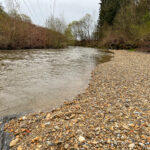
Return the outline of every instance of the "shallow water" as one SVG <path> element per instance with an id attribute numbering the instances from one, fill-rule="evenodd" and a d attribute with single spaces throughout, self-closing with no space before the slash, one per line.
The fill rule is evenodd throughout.
<path id="1" fill-rule="evenodd" d="M 68 47 L 70 48 L 59 50 L 22 50 L 0 51 L 0 116 L 7 115 L 24 112 L 42 111 L 43 110 L 47 111 L 63 103 L 64 100 L 72 99 L 78 94 L 82 92 L 88 86 L 88 82 L 90 78 L 90 73 L 94 68 L 103 58 L 107 54 L 97 49 L 90 48 L 76 47 Z"/>

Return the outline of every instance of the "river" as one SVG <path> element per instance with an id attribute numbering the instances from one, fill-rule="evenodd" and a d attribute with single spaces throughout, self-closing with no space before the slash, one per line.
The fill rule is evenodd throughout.
<path id="1" fill-rule="evenodd" d="M 41 50 L 1 50 L 0 53 L 0 116 L 8 115 L 13 114 L 24 112 L 46 111 L 58 106 L 62 104 L 66 100 L 70 100 L 74 98 L 78 94 L 82 92 L 87 88 L 91 74 L 90 74 L 94 67 L 103 60 L 107 53 L 101 51 L 97 49 L 92 48 L 74 47 L 70 47 L 66 49 L 54 50 L 49 49 Z"/>

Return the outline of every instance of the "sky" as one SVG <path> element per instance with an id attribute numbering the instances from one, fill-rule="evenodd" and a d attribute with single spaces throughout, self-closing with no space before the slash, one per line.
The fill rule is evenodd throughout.
<path id="1" fill-rule="evenodd" d="M 97 21 L 99 8 L 99 4 L 100 0 L 13 0 L 16 6 L 16 2 L 18 2 L 20 6 L 16 9 L 19 13 L 23 13 L 27 15 L 31 18 L 33 23 L 44 27 L 46 19 L 51 15 L 53 15 L 56 17 L 64 17 L 67 24 L 75 20 L 78 20 L 88 13 L 92 15 L 93 19 L 93 20 Z M 6 0 L 2 0 L 0 0 L 0 4 L 1 2 L 3 6 L 6 7 Z M 12 0 L 7 0 L 8 1 L 12 2 Z"/>

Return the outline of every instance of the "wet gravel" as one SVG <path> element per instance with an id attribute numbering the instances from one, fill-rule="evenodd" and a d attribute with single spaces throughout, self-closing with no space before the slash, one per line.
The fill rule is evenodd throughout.
<path id="1" fill-rule="evenodd" d="M 128 150 L 136 149 L 140 150 L 143 149 L 150 150 L 150 54 L 124 51 L 114 51 L 114 58 L 109 62 L 98 65 L 92 73 L 92 78 L 88 88 L 83 93 L 79 95 L 71 102 L 65 102 L 64 105 L 50 112 L 44 113 L 44 112 L 26 115 L 17 119 L 13 119 L 8 123 L 5 124 L 5 131 L 13 135 L 13 139 L 10 143 L 10 149 L 15 150 L 42 150 L 46 149 L 53 150 L 67 149 L 74 150 L 109 150 L 107 149 L 113 150 L 117 149 Z"/>
<path id="2" fill-rule="evenodd" d="M 19 115 L 12 115 L 8 116 L 0 117 L 0 150 L 9 150 L 10 146 L 9 148 L 9 144 L 14 137 L 12 133 L 5 132 L 4 130 L 5 124 L 14 119 L 20 118 L 19 117 Z"/>

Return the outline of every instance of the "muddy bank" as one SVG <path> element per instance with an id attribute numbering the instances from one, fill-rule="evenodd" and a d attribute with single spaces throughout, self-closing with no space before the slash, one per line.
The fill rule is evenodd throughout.
<path id="1" fill-rule="evenodd" d="M 88 88 L 71 102 L 65 102 L 63 106 L 56 109 L 48 113 L 40 113 L 32 114 L 22 117 L 17 120 L 12 120 L 5 125 L 5 131 L 15 135 L 11 143 L 11 149 L 26 150 L 36 149 L 40 150 L 47 149 L 92 149 L 90 150 L 100 149 L 150 149 L 150 94 L 149 96 L 150 90 L 150 54 L 124 51 L 113 51 L 115 57 L 109 62 L 97 66 L 92 75 L 92 80 L 91 80 Z"/>

